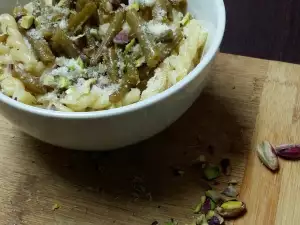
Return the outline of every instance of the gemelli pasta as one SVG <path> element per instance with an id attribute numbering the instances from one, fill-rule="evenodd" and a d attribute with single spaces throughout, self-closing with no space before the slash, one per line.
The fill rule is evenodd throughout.
<path id="1" fill-rule="evenodd" d="M 132 104 L 162 92 L 179 81 L 185 76 L 199 63 L 207 37 L 207 33 L 197 20 L 193 19 L 191 15 L 185 12 L 186 0 L 129 0 L 129 2 L 121 0 L 35 0 L 25 5 L 17 5 L 10 14 L 0 14 L 0 85 L 2 93 L 20 102 L 42 108 L 60 111 L 73 112 L 104 110 Z"/>

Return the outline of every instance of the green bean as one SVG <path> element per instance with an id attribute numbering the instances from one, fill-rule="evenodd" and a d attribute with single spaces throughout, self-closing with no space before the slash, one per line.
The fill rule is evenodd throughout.
<path id="1" fill-rule="evenodd" d="M 138 69 L 139 73 L 139 77 L 141 81 L 146 80 L 148 80 L 152 75 L 153 77 L 154 69 L 152 68 L 150 68 L 145 65 L 143 65 Z"/>
<path id="2" fill-rule="evenodd" d="M 126 84 L 121 84 L 120 88 L 115 92 L 109 96 L 109 98 L 110 102 L 115 103 L 116 103 L 120 102 L 125 95 L 130 89 L 130 87 Z"/>
<path id="3" fill-rule="evenodd" d="M 40 81 L 39 77 L 35 77 L 30 74 L 24 70 L 23 70 L 17 66 L 14 66 L 13 70 L 12 71 L 12 76 L 19 79 L 24 85 L 27 90 L 36 94 L 43 94 L 47 92 L 46 88 L 40 83 Z"/>
<path id="4" fill-rule="evenodd" d="M 53 35 L 53 29 L 49 28 L 50 29 L 44 30 L 42 32 L 43 36 L 45 40 L 49 41 Z"/>
<path id="5" fill-rule="evenodd" d="M 76 3 L 76 11 L 79 12 L 84 8 L 85 4 L 86 4 L 90 1 L 88 0 L 77 0 Z"/>
<path id="6" fill-rule="evenodd" d="M 114 47 L 108 49 L 107 59 L 108 67 L 108 71 L 110 79 L 113 83 L 115 83 L 117 82 L 118 70 L 117 61 L 118 61 L 116 52 Z"/>
<path id="7" fill-rule="evenodd" d="M 85 26 L 84 30 L 87 46 L 90 47 L 95 46 L 96 42 L 96 41 L 92 34 L 91 33 L 91 28 L 87 26 Z"/>
<path id="8" fill-rule="evenodd" d="M 175 30 L 175 34 L 172 42 L 164 45 L 162 47 L 163 51 L 162 52 L 162 56 L 161 60 L 163 60 L 169 56 L 172 52 L 174 50 L 178 47 L 180 43 L 183 38 L 183 36 L 182 32 L 180 28 L 178 28 Z"/>
<path id="9" fill-rule="evenodd" d="M 147 87 L 147 85 L 148 79 L 144 79 L 146 80 L 142 80 L 138 83 L 137 88 L 141 90 L 142 91 L 146 89 Z"/>
<path id="10" fill-rule="evenodd" d="M 50 39 L 49 44 L 50 47 L 53 53 L 57 56 L 65 55 L 63 51 L 62 50 L 62 49 L 59 44 L 55 42 Z"/>
<path id="11" fill-rule="evenodd" d="M 109 98 L 112 103 L 116 103 L 122 100 L 126 93 L 128 93 L 131 88 L 132 87 L 136 87 L 140 80 L 139 79 L 139 73 L 137 69 L 134 64 L 133 60 L 128 56 L 130 55 L 126 55 L 124 56 L 125 66 L 125 73 L 121 76 L 122 78 L 121 84 L 119 90 L 110 95 L 110 97 Z M 123 55 L 118 56 L 121 57 L 123 57 Z"/>
<path id="12" fill-rule="evenodd" d="M 125 66 L 126 70 L 124 78 L 123 77 L 124 82 L 130 86 L 136 86 L 139 81 L 139 76 L 138 69 L 135 67 L 134 62 L 127 54 L 125 57 Z"/>
<path id="13" fill-rule="evenodd" d="M 27 34 L 26 36 L 29 42 L 33 48 L 33 50 L 38 59 L 44 63 L 47 64 L 54 62 L 55 58 L 47 42 L 43 39 L 35 39 L 29 35 Z"/>
<path id="14" fill-rule="evenodd" d="M 184 14 L 186 13 L 187 5 L 187 0 L 169 0 L 170 5 L 175 9 L 183 13 Z"/>
<path id="15" fill-rule="evenodd" d="M 133 9 L 129 9 L 126 14 L 126 18 L 127 22 L 131 28 L 136 34 L 138 40 L 141 46 L 143 53 L 145 56 L 147 64 L 150 67 L 154 67 L 159 63 L 160 59 L 160 52 L 158 48 L 159 47 L 155 45 L 154 41 L 151 36 L 150 36 L 146 33 L 145 29 L 142 28 L 143 23 L 142 25 L 141 19 L 137 12 Z"/>
<path id="16" fill-rule="evenodd" d="M 88 3 L 84 5 L 83 9 L 79 12 L 73 17 L 69 19 L 69 21 L 68 30 L 73 32 L 76 33 L 83 25 L 93 14 L 95 11 L 96 13 L 97 8 L 96 4 L 93 2 L 88 2 Z"/>
<path id="17" fill-rule="evenodd" d="M 56 46 L 60 46 L 62 51 L 69 57 L 73 58 L 77 58 L 80 54 L 80 52 L 69 37 L 66 34 L 63 30 L 59 29 L 57 29 L 54 34 L 51 40 L 54 42 Z"/>
<path id="18" fill-rule="evenodd" d="M 116 34 L 122 29 L 122 26 L 124 18 L 124 11 L 120 10 L 115 13 L 113 20 L 112 20 L 103 40 L 100 46 L 94 55 L 91 60 L 91 64 L 94 65 L 95 65 L 99 62 L 103 52 L 104 51 L 106 47 L 108 47 L 111 43 Z"/>
<path id="19" fill-rule="evenodd" d="M 99 6 L 101 10 L 102 11 L 106 14 L 108 14 L 112 12 L 112 6 L 110 2 L 108 1 L 110 0 L 99 0 Z"/>

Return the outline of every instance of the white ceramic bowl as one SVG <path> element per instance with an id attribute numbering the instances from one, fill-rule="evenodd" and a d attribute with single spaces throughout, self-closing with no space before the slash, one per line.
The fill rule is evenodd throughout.
<path id="1" fill-rule="evenodd" d="M 71 113 L 50 111 L 34 107 L 20 103 L 0 93 L 0 110 L 2 115 L 21 130 L 30 135 L 45 142 L 62 147 L 81 150 L 108 150 L 117 148 L 139 142 L 152 136 L 163 130 L 176 120 L 189 108 L 199 95 L 203 88 L 212 62 L 218 50 L 223 37 L 225 25 L 225 10 L 223 0 L 188 0 L 188 11 L 205 25 L 209 33 L 208 41 L 202 61 L 182 80 L 175 85 L 163 92 L 146 100 L 128 106 L 104 111 Z M 16 1 L 11 1 L 1 0 L 1 4 L 0 13 L 11 12 Z M 24 0 L 22 3 L 28 2 Z"/>

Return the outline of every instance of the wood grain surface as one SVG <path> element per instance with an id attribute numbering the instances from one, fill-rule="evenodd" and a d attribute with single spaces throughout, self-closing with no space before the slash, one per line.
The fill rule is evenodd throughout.
<path id="1" fill-rule="evenodd" d="M 190 224 L 194 219 L 193 209 L 209 185 L 201 178 L 200 168 L 191 164 L 200 154 L 204 154 L 209 161 L 217 163 L 223 158 L 230 158 L 233 170 L 231 176 L 223 176 L 218 179 L 218 183 L 208 183 L 216 189 L 222 189 L 231 178 L 237 179 L 241 185 L 241 198 L 248 205 L 248 212 L 243 218 L 230 222 L 236 225 L 245 224 L 277 224 L 299 225 L 300 208 L 295 204 L 300 197 L 298 193 L 300 181 L 297 176 L 300 169 L 300 163 L 280 161 L 281 169 L 278 174 L 272 174 L 261 165 L 252 151 L 259 140 L 268 139 L 276 144 L 287 142 L 299 142 L 298 138 L 300 111 L 300 92 L 298 91 L 300 66 L 219 53 L 212 71 L 210 83 L 198 100 L 183 117 L 162 133 L 142 143 L 113 152 L 99 153 L 72 151 L 53 147 L 42 143 L 20 132 L 3 119 L 0 120 L 0 224 L 9 225 L 17 224 L 42 225 L 60 224 L 65 225 L 115 224 L 138 225 L 151 225 L 155 220 L 162 224 L 173 218 L 181 224 Z M 185 172 L 182 177 L 173 173 L 179 169 Z M 247 164 L 246 175 L 243 175 Z M 53 209 L 56 203 L 59 208 Z"/>

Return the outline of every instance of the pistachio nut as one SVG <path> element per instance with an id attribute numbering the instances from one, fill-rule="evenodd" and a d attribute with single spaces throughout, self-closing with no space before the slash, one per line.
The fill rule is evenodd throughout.
<path id="1" fill-rule="evenodd" d="M 220 176 L 220 170 L 219 166 L 213 165 L 214 164 L 209 164 L 205 166 L 203 171 L 204 175 L 207 180 L 212 180 Z"/>
<path id="2" fill-rule="evenodd" d="M 222 217 L 227 218 L 233 218 L 237 217 L 241 215 L 246 212 L 246 207 L 245 203 L 244 203 L 240 201 L 228 201 L 226 202 L 225 202 L 220 206 L 216 208 L 217 211 Z"/>
<path id="3" fill-rule="evenodd" d="M 300 145 L 289 144 L 285 144 L 283 145 L 277 146 L 275 149 L 276 154 L 281 157 L 287 159 L 292 160 L 296 160 L 300 159 Z"/>
<path id="4" fill-rule="evenodd" d="M 223 194 L 229 197 L 237 197 L 238 193 L 237 189 L 233 186 L 231 185 L 227 186 L 223 191 L 222 194 Z"/>
<path id="5" fill-rule="evenodd" d="M 195 212 L 196 214 L 200 212 L 202 208 L 202 207 L 206 200 L 206 196 L 201 196 L 200 202 L 196 207 L 194 210 L 194 214 Z"/>
<path id="6" fill-rule="evenodd" d="M 273 171 L 275 171 L 279 168 L 279 164 L 278 159 L 275 153 L 275 151 L 272 145 L 267 141 L 263 141 L 262 143 L 257 146 L 257 154 L 262 163 L 268 168 Z"/>

